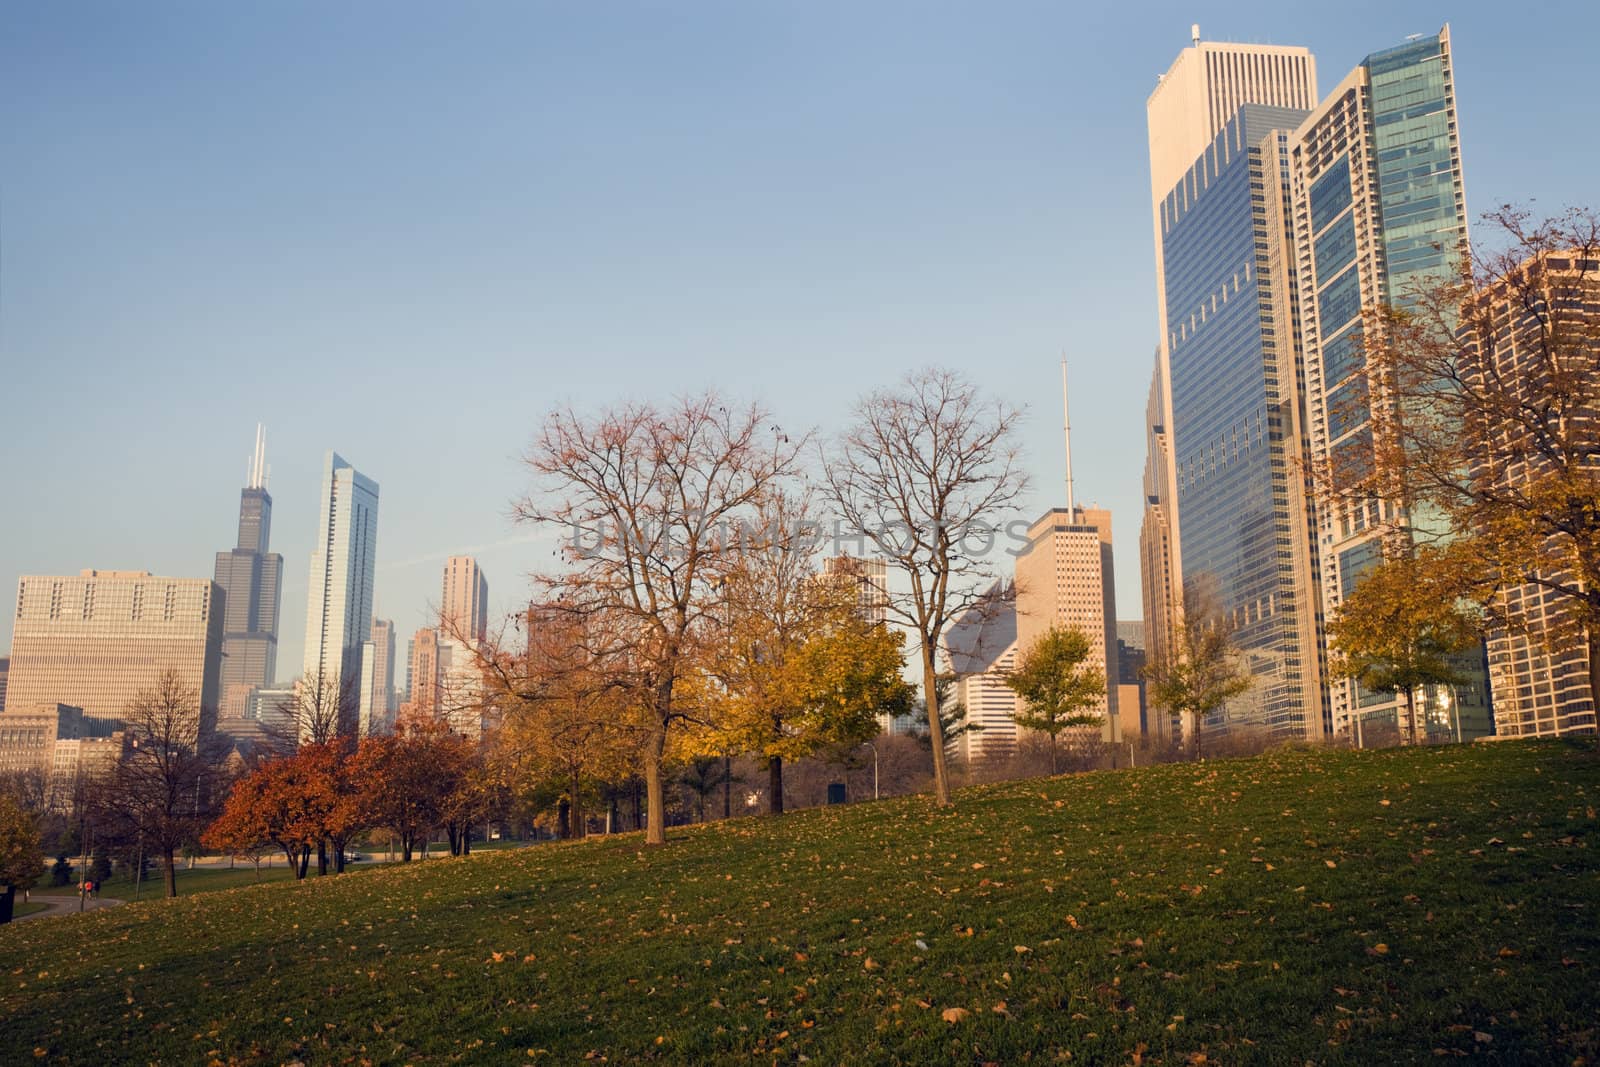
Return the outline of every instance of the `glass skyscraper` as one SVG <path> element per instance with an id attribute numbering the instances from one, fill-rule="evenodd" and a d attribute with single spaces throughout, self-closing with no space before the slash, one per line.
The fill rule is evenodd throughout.
<path id="1" fill-rule="evenodd" d="M 355 730 L 362 669 L 362 646 L 370 637 L 372 618 L 379 486 L 331 450 L 325 458 L 318 513 L 319 521 L 310 564 L 307 621 L 304 654 L 304 680 L 309 684 L 330 683 L 337 679 L 351 697 L 344 729 Z"/>
<path id="2" fill-rule="evenodd" d="M 221 675 L 221 720 L 237 720 L 244 716 L 250 690 L 271 684 L 275 679 L 283 557 L 269 551 L 272 499 L 266 488 L 265 433 L 258 425 L 256 441 L 245 488 L 241 491 L 237 543 L 233 550 L 216 554 L 214 580 L 226 595 Z"/>
<path id="3" fill-rule="evenodd" d="M 1467 224 L 1448 30 L 1371 55 L 1354 69 L 1297 131 L 1291 150 L 1291 181 L 1305 358 L 1309 438 L 1315 463 L 1336 471 L 1372 449 L 1369 384 L 1365 366 L 1362 313 L 1385 304 L 1404 306 L 1415 285 L 1443 276 L 1459 276 L 1467 243 Z M 1319 507 L 1316 532 L 1323 605 L 1332 612 L 1368 569 L 1383 560 L 1385 537 L 1400 536 L 1415 521 L 1390 501 L 1374 498 Z M 1329 686 L 1333 730 L 1351 731 L 1354 714 L 1393 718 L 1396 699 L 1392 694 L 1366 692 L 1350 680 L 1332 679 Z M 1489 732 L 1487 689 L 1479 661 L 1473 682 L 1460 688 L 1464 735 Z"/>
<path id="4" fill-rule="evenodd" d="M 1315 583 L 1303 473 L 1298 378 L 1301 372 L 1288 205 L 1288 144 L 1307 110 L 1244 104 L 1159 205 L 1164 269 L 1177 528 L 1184 586 L 1208 598 L 1230 619 L 1257 685 L 1217 713 L 1216 726 L 1261 728 L 1281 738 L 1320 738 L 1323 730 Z"/>

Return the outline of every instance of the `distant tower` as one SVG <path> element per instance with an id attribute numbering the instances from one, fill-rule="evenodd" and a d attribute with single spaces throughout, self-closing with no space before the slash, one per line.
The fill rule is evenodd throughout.
<path id="1" fill-rule="evenodd" d="M 269 552 L 272 499 L 268 491 L 264 428 L 258 424 L 255 445 L 241 497 L 236 548 L 216 554 L 214 580 L 224 593 L 224 633 L 222 651 L 220 720 L 236 720 L 243 717 L 250 690 L 272 684 L 275 678 L 283 560 L 280 554 Z"/>
<path id="2" fill-rule="evenodd" d="M 308 603 L 303 672 L 308 682 L 337 680 L 354 693 L 361 680 L 362 646 L 371 632 L 379 486 L 330 450 L 325 457 L 316 538 L 311 557 L 308 586 Z M 349 708 L 349 716 L 353 721 L 357 708 Z"/>
<path id="3" fill-rule="evenodd" d="M 1080 629 L 1091 642 L 1092 664 L 1103 671 L 1108 683 L 1104 698 L 1092 709 L 1104 715 L 1103 741 L 1119 741 L 1118 721 L 1116 645 L 1116 618 L 1110 511 L 1076 506 L 1070 451 L 1070 418 L 1066 413 L 1066 363 L 1062 361 L 1067 507 L 1053 509 L 1034 522 L 1027 532 L 1027 545 L 1016 561 L 1016 647 L 1019 658 L 1053 625 Z"/>
<path id="4" fill-rule="evenodd" d="M 392 725 L 395 707 L 394 662 L 396 643 L 394 625 L 391 620 L 373 619 L 369 640 L 363 645 L 359 717 L 359 732 L 363 735 L 388 733 Z"/>
<path id="5" fill-rule="evenodd" d="M 440 608 L 441 625 L 447 633 L 478 641 L 486 639 L 488 620 L 488 599 L 486 578 L 475 559 L 470 556 L 452 556 L 447 561 L 443 574 Z"/>

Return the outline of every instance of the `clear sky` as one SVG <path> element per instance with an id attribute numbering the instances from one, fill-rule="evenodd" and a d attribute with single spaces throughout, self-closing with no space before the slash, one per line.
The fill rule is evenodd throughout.
<path id="1" fill-rule="evenodd" d="M 1592 64 L 1600 7 L 1592 3 L 1137 4 L 854 2 L 91 4 L 2 0 L 0 23 L 0 580 L 98 567 L 209 577 L 214 551 L 229 547 L 256 421 L 268 424 L 275 548 L 286 557 L 279 677 L 298 672 L 321 455 L 332 447 L 381 484 L 377 607 L 406 633 L 423 624 L 447 554 L 472 551 L 486 568 L 496 609 L 510 609 L 551 552 L 508 521 L 508 502 L 527 485 L 517 458 L 551 403 L 598 404 L 715 386 L 767 402 L 786 426 L 839 426 L 856 394 L 930 362 L 961 368 L 1031 411 L 1025 434 L 1036 487 L 1029 512 L 1063 502 L 1057 360 L 1065 350 L 1073 371 L 1074 465 L 1080 497 L 1113 509 L 1121 616 L 1140 616 L 1137 555 L 1143 410 L 1156 333 L 1144 105 L 1197 20 L 1206 39 L 1301 44 L 1315 51 L 1324 92 L 1368 53 L 1452 23 L 1469 212 L 1507 200 L 1600 205 L 1600 163 Z M 0 612 L 0 649 L 9 645 L 9 612 Z"/>

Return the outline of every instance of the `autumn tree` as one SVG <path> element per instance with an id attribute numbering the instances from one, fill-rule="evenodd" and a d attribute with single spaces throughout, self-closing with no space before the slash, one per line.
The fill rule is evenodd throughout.
<path id="1" fill-rule="evenodd" d="M 979 388 L 952 370 L 928 369 L 909 374 L 896 388 L 872 392 L 857 403 L 852 423 L 824 461 L 827 491 L 850 535 L 866 540 L 904 575 L 909 591 L 889 598 L 888 613 L 908 627 L 916 642 L 933 757 L 935 799 L 940 806 L 950 803 L 944 737 L 938 703 L 938 663 L 943 635 L 956 619 L 985 601 L 987 580 L 996 577 L 999 529 L 1013 511 L 1028 481 L 1020 466 L 1016 429 L 1021 412 L 1000 401 L 986 398 Z"/>
<path id="2" fill-rule="evenodd" d="M 359 679 L 345 679 L 337 672 L 326 672 L 320 669 L 302 676 L 293 683 L 290 694 L 273 709 L 276 717 L 263 723 L 272 751 L 281 754 L 293 752 L 298 745 L 306 743 L 325 743 L 338 736 L 354 734 L 359 716 Z"/>
<path id="3" fill-rule="evenodd" d="M 236 781 L 219 816 L 201 837 L 206 846 L 237 855 L 254 855 L 265 842 L 282 851 L 296 880 L 305 878 L 312 849 L 322 837 L 322 828 L 305 775 L 305 768 L 290 756 L 265 761 Z"/>
<path id="4" fill-rule="evenodd" d="M 1234 625 L 1197 583 L 1188 583 L 1184 592 L 1182 617 L 1173 628 L 1172 641 L 1145 667 L 1149 705 L 1168 715 L 1179 716 L 1193 742 L 1196 758 L 1202 755 L 1201 724 L 1204 717 L 1252 688 L 1253 680 L 1233 644 Z"/>
<path id="5" fill-rule="evenodd" d="M 1320 478 L 1338 506 L 1356 507 L 1375 497 L 1397 500 L 1399 520 L 1423 543 L 1459 542 L 1472 598 L 1486 607 L 1490 629 L 1525 633 L 1554 652 L 1573 648 L 1588 659 L 1591 695 L 1600 698 L 1600 217 L 1579 209 L 1543 221 L 1506 206 L 1485 218 L 1491 237 L 1472 251 L 1461 271 L 1430 279 L 1365 315 L 1362 371 L 1372 396 L 1370 450 L 1345 455 Z"/>
<path id="6" fill-rule="evenodd" d="M 1333 674 L 1354 679 L 1371 691 L 1397 693 L 1405 707 L 1404 731 L 1412 745 L 1423 740 L 1415 701 L 1418 687 L 1466 682 L 1458 656 L 1480 643 L 1482 616 L 1460 597 L 1462 582 L 1455 564 L 1458 553 L 1422 545 L 1369 570 L 1331 615 L 1326 628 L 1334 652 L 1329 665 Z"/>
<path id="7" fill-rule="evenodd" d="M 731 532 L 761 496 L 790 475 L 806 439 L 785 435 L 759 406 L 736 407 L 712 391 L 661 407 L 645 404 L 626 405 L 586 416 L 566 408 L 548 414 L 526 461 L 539 486 L 515 506 L 518 519 L 558 531 L 565 539 L 566 570 L 543 578 L 552 603 L 602 625 L 585 632 L 589 652 L 631 696 L 638 722 L 631 723 L 644 771 L 648 812 L 647 843 L 664 844 L 666 815 L 663 770 L 670 734 L 686 715 L 677 697 L 678 685 L 703 638 L 713 588 L 736 550 Z"/>
<path id="8" fill-rule="evenodd" d="M 878 716 L 909 710 L 911 693 L 901 677 L 903 635 L 868 620 L 860 610 L 856 583 L 819 573 L 815 564 L 816 535 L 805 522 L 806 499 L 774 494 L 761 502 L 758 526 L 740 541 L 740 550 L 719 588 L 720 604 L 714 616 L 719 634 L 705 657 L 712 685 L 702 695 L 710 709 L 711 728 L 701 733 L 696 755 L 713 755 L 731 750 L 753 752 L 767 763 L 769 807 L 772 814 L 784 813 L 784 761 L 807 757 L 826 747 L 857 745 L 876 734 Z"/>
<path id="9" fill-rule="evenodd" d="M 1049 739 L 1052 775 L 1059 773 L 1058 736 L 1067 728 L 1097 725 L 1103 721 L 1103 714 L 1092 709 L 1105 698 L 1107 684 L 1104 671 L 1092 663 L 1093 647 L 1088 637 L 1078 628 L 1053 626 L 1025 650 L 1013 669 L 1004 676 L 1004 683 L 1019 697 L 1020 707 L 1013 717 L 1019 727 L 1045 734 Z"/>
<path id="10" fill-rule="evenodd" d="M 0 790 L 0 922 L 10 922 L 16 890 L 28 890 L 36 883 L 43 869 L 44 861 L 39 832 L 33 815 L 25 809 L 8 793 Z"/>
<path id="11" fill-rule="evenodd" d="M 370 825 L 387 828 L 399 838 L 403 862 L 410 862 L 415 849 L 441 824 L 447 796 L 457 785 L 459 766 L 452 752 L 464 739 L 451 733 L 447 724 L 422 717 L 399 722 L 393 734 L 364 738 L 349 769 L 353 778 L 361 784 L 365 815 Z"/>

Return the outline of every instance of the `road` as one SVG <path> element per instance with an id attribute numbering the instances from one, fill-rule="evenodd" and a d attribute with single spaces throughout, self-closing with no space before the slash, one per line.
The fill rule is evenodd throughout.
<path id="1" fill-rule="evenodd" d="M 61 897 L 40 894 L 33 897 L 31 903 L 42 903 L 47 905 L 46 909 L 14 918 L 13 922 L 23 922 L 41 918 L 77 913 L 79 909 L 79 899 L 77 895 Z M 119 899 L 102 897 L 83 900 L 84 911 L 94 910 L 120 905 L 124 902 Z"/>

